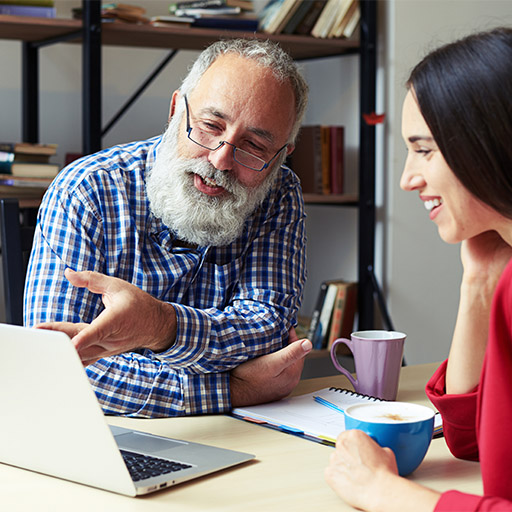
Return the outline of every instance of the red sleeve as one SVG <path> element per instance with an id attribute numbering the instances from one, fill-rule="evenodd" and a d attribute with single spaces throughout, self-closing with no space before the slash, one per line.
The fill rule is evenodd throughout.
<path id="1" fill-rule="evenodd" d="M 480 496 L 462 493 L 458 491 L 447 491 L 441 495 L 441 497 L 437 503 L 435 508 L 435 512 L 454 512 L 452 511 L 465 512 L 475 511 L 482 512 L 512 512 L 512 502 L 507 499 L 489 496 Z"/>
<path id="2" fill-rule="evenodd" d="M 457 395 L 449 395 L 445 393 L 445 382 L 447 361 L 444 361 L 428 382 L 426 388 L 426 395 L 441 414 L 443 421 L 443 430 L 447 445 L 454 456 L 458 458 L 470 460 L 478 460 L 479 456 L 476 432 L 477 388 L 469 393 Z"/>

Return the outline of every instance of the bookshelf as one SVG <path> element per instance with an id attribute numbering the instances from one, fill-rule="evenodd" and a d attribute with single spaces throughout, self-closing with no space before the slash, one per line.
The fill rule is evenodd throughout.
<path id="1" fill-rule="evenodd" d="M 376 33 L 377 3 L 373 0 L 361 0 L 361 24 L 359 41 L 340 39 L 322 39 L 306 36 L 280 34 L 276 35 L 189 27 L 155 27 L 147 25 L 119 24 L 102 24 L 100 18 L 100 0 L 82 0 L 84 20 L 35 18 L 0 15 L 0 38 L 22 41 L 22 136 L 26 142 L 39 142 L 39 114 L 38 81 L 39 73 L 38 50 L 46 46 L 61 43 L 82 44 L 82 147 L 84 155 L 101 149 L 102 128 L 101 123 L 101 45 L 112 45 L 124 47 L 155 48 L 170 49 L 168 63 L 178 50 L 200 50 L 220 37 L 248 37 L 275 40 L 297 60 L 316 59 L 358 54 L 360 59 L 359 91 L 360 95 L 359 173 L 359 195 L 348 194 L 331 196 L 305 194 L 307 204 L 332 205 L 358 208 L 358 295 L 359 329 L 369 329 L 374 327 L 374 294 L 379 291 L 373 272 L 374 265 L 375 209 L 375 127 L 364 123 L 361 114 L 374 112 L 376 100 Z M 133 102 L 143 89 L 133 97 Z"/>

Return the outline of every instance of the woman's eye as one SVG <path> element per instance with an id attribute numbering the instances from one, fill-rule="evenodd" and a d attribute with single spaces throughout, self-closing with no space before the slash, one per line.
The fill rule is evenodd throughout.
<path id="1" fill-rule="evenodd" d="M 431 153 L 431 150 L 427 149 L 419 149 L 415 151 L 415 152 L 423 156 L 426 156 Z"/>

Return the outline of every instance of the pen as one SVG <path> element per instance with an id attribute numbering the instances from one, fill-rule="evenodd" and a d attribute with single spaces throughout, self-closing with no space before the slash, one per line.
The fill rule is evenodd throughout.
<path id="1" fill-rule="evenodd" d="M 322 405 L 323 405 L 343 414 L 344 414 L 344 410 L 336 405 L 323 398 L 318 396 L 313 396 L 314 400 Z"/>

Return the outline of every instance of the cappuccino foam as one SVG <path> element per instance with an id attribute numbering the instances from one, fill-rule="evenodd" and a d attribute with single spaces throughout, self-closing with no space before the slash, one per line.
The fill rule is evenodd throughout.
<path id="1" fill-rule="evenodd" d="M 373 423 L 408 423 L 422 421 L 430 418 L 434 415 L 434 411 L 427 407 L 411 403 L 397 402 L 378 402 L 380 403 L 359 404 L 348 408 L 345 413 L 358 420 Z"/>

